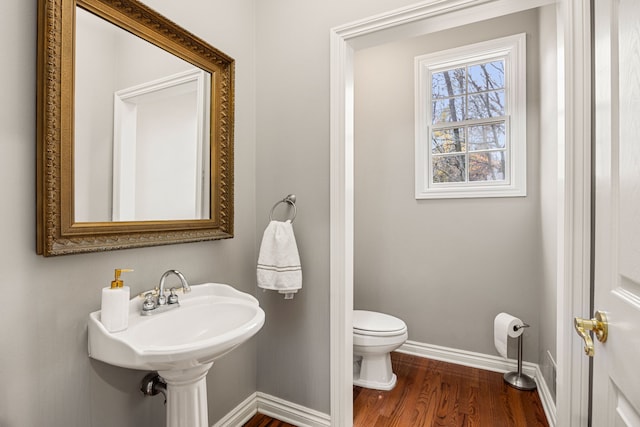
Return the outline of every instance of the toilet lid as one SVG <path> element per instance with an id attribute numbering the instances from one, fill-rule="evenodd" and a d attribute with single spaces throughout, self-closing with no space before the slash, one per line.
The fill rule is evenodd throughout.
<path id="1" fill-rule="evenodd" d="M 401 320 L 395 317 L 383 313 L 361 310 L 353 310 L 353 327 L 354 333 L 373 336 L 388 336 L 401 334 L 406 331 L 406 324 Z"/>

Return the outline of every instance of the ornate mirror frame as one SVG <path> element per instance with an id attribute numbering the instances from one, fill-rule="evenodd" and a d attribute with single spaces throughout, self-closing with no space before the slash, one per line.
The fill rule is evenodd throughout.
<path id="1" fill-rule="evenodd" d="M 39 0 L 38 19 L 37 120 L 37 254 L 49 256 L 220 239 L 233 237 L 234 200 L 233 190 L 234 60 L 143 4 L 135 0 Z M 211 174 L 210 219 L 186 220 L 109 222 L 86 222 L 78 223 L 74 221 L 74 67 L 75 15 L 77 5 L 136 35 L 211 74 Z"/>

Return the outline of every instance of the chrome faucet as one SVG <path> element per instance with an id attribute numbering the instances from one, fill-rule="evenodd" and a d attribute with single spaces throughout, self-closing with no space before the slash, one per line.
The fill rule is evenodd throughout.
<path id="1" fill-rule="evenodd" d="M 171 274 L 176 275 L 179 279 L 181 283 L 183 292 L 187 293 L 191 291 L 191 289 L 182 273 L 176 270 L 169 270 L 162 274 L 159 284 L 159 287 L 157 299 L 157 305 L 163 305 L 167 303 L 171 304 L 173 303 L 177 303 L 177 296 L 173 290 L 172 290 L 167 302 L 167 298 L 165 295 L 165 279 Z M 175 296 L 175 300 L 171 297 Z"/>
<path id="2" fill-rule="evenodd" d="M 175 292 L 175 288 L 171 288 L 169 296 L 165 295 L 165 281 L 168 276 L 172 274 L 176 275 L 179 279 L 181 283 L 183 293 L 187 293 L 191 291 L 191 289 L 183 274 L 176 270 L 171 269 L 165 272 L 161 277 L 158 288 L 155 290 L 144 293 L 144 297 L 145 299 L 142 305 L 142 315 L 151 315 L 172 308 L 179 306 L 178 297 Z"/>

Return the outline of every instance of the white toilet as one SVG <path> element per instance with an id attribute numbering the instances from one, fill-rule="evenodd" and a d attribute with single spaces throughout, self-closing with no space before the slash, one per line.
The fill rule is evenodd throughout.
<path id="1" fill-rule="evenodd" d="M 390 352 L 398 348 L 406 341 L 408 336 L 406 324 L 400 319 L 383 313 L 360 310 L 353 310 L 353 343 L 354 363 L 353 384 L 361 387 L 382 390 L 390 390 L 394 388 L 397 378 L 392 371 Z"/>

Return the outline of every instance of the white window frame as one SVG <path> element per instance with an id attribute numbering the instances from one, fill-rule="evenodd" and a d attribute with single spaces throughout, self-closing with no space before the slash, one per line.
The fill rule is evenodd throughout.
<path id="1" fill-rule="evenodd" d="M 503 197 L 519 197 L 526 196 L 527 161 L 526 156 L 527 147 L 526 134 L 526 33 L 515 35 L 415 57 L 415 199 Z M 470 64 L 488 62 L 503 58 L 505 69 L 505 95 L 506 151 L 505 180 L 444 183 L 434 183 L 432 179 L 433 175 L 431 153 L 431 101 L 431 77 L 433 73 Z M 479 124 L 493 122 L 495 118 L 479 121 Z"/>

